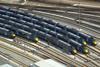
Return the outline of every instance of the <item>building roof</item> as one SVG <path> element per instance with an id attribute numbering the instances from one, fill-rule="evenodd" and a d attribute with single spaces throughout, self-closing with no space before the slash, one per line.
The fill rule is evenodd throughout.
<path id="1" fill-rule="evenodd" d="M 43 60 L 36 63 L 35 64 L 40 67 L 66 67 L 66 66 L 54 60 L 50 59 L 46 60 Z"/>
<path id="2" fill-rule="evenodd" d="M 2 64 L 4 65 L 0 65 L 0 67 L 14 67 L 8 64 Z"/>

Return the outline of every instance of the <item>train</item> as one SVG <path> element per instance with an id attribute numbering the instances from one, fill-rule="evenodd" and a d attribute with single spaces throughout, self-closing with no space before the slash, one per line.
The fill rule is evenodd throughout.
<path id="1" fill-rule="evenodd" d="M 72 42 L 74 41 L 72 39 L 69 43 L 69 41 L 66 41 L 73 46 L 79 51 L 85 54 L 89 53 L 87 52 L 82 52 L 85 50 L 81 48 L 83 48 L 82 44 L 81 47 L 77 48 L 77 47 L 81 45 L 77 44 L 74 44 L 74 46 Z M 20 28 L 26 30 L 26 28 L 28 32 L 30 30 L 30 28 L 24 27 L 26 25 L 22 25 L 17 23 L 12 22 L 14 23 L 12 23 L 14 27 Z M 46 30 L 43 30 L 42 27 L 33 26 L 33 27 L 38 29 L 39 30 L 46 32 Z M 53 35 L 51 36 L 55 36 L 58 34 L 54 34 L 49 32 L 49 34 Z M 59 35 L 60 38 L 58 39 L 64 38 L 65 37 L 60 37 Z M 10 20 L 9 23 L 10 25 Z M 7 21 L 6 23 L 8 23 Z M 74 43 L 76 43 L 75 41 Z M 86 51 L 88 51 L 87 49 Z M 4 22 L 4 21 L 3 20 L 3 22 Z M 23 35 L 24 37 L 24 34 Z M 58 37 L 59 36 L 57 36 L 57 37 Z M 65 39 L 63 39 L 63 40 L 64 40 Z"/>
<path id="2" fill-rule="evenodd" d="M 70 46 L 78 51 L 83 52 L 81 53 L 87 54 L 89 53 L 88 49 L 86 47 L 87 44 L 91 45 L 96 46 L 97 44 L 94 38 L 91 36 L 87 34 L 81 32 L 75 29 L 64 26 L 58 23 L 56 23 L 51 20 L 47 20 L 43 18 L 35 16 L 30 15 L 32 14 L 27 13 L 27 14 L 21 11 L 15 10 L 17 9 L 12 9 L 0 7 L 0 21 L 1 21 L 0 23 L 3 22 L 6 24 L 8 24 L 8 26 L 4 26 L 4 27 L 13 31 L 15 32 L 13 33 L 17 33 L 15 34 L 19 36 L 24 35 L 21 37 L 25 37 L 27 39 L 38 41 L 38 36 L 37 39 L 36 37 L 37 35 L 38 34 L 40 39 L 47 41 L 45 40 L 47 39 L 43 39 L 47 36 L 48 37 L 47 38 L 50 42 L 51 43 L 55 44 L 55 46 L 59 46 L 55 41 L 55 43 L 49 38 L 56 38 L 54 39 L 59 41 L 57 42 L 61 42 L 60 46 L 63 43 L 62 47 L 63 46 L 65 45 L 63 44 L 67 45 L 65 44 L 66 42 L 68 46 L 69 43 Z M 33 29 L 39 30 L 38 31 L 42 32 L 41 34 L 38 33 L 35 36 L 32 34 L 30 34 L 35 30 Z M 45 35 L 46 36 L 42 35 L 43 32 L 44 34 L 45 32 Z M 20 33 L 23 31 L 25 34 Z M 74 53 L 73 49 L 72 50 L 71 52 Z M 48 36 L 47 35 L 51 35 L 51 37 Z M 22 29 L 20 32 L 19 29 Z M 11 26 L 11 27 L 9 26 L 10 24 Z M 12 27 L 13 29 L 10 28 Z M 27 32 L 24 31 L 26 30 Z M 32 32 L 30 33 L 28 32 Z M 35 39 L 33 38 L 36 38 L 36 39 Z M 64 49 L 66 49 L 65 47 Z"/>
<path id="3" fill-rule="evenodd" d="M 84 40 L 78 36 L 73 34 L 73 33 L 70 33 L 71 32 L 64 31 L 58 28 L 56 28 L 53 26 L 52 25 L 46 24 L 42 22 L 36 21 L 36 20 L 32 20 L 32 21 L 34 24 L 37 24 L 43 26 L 50 29 L 53 30 L 61 34 L 63 34 L 66 35 L 67 34 L 67 36 L 69 36 L 69 38 L 72 38 L 73 40 L 80 42 L 81 44 L 86 45 L 86 43 L 85 40 Z M 32 27 L 32 23 L 31 24 L 24 21 L 24 22 L 14 18 L 9 18 L 9 17 L 2 16 L 3 18 L 5 18 L 5 19 L 10 19 L 12 20 L 19 23 L 22 23 L 22 24 L 28 25 Z M 16 17 L 17 18 L 18 16 L 16 15 L 14 16 L 14 14 L 11 14 L 11 17 L 13 15 L 13 17 Z M 23 17 L 24 20 L 27 20 L 27 18 Z M 6 13 L 5 13 L 6 14 Z M 10 14 L 9 15 L 10 15 Z M 29 20 L 29 19 L 28 19 Z M 31 21 L 31 20 L 30 20 Z M 29 22 L 29 21 L 28 21 Z M 67 32 L 67 33 L 66 33 Z"/>

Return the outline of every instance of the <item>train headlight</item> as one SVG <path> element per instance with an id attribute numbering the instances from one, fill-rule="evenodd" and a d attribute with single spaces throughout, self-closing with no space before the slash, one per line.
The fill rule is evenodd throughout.
<path id="1" fill-rule="evenodd" d="M 13 34 L 11 35 L 14 37 L 17 35 Z"/>
<path id="2" fill-rule="evenodd" d="M 73 49 L 72 53 L 73 55 L 77 54 L 77 50 L 75 49 Z"/>
<path id="3" fill-rule="evenodd" d="M 35 43 L 37 43 L 39 40 L 40 39 L 36 37 L 35 39 Z"/>
<path id="4" fill-rule="evenodd" d="M 93 46 L 96 46 L 97 44 L 97 42 L 95 40 L 93 43 Z"/>
<path id="5" fill-rule="evenodd" d="M 88 45 L 87 44 L 86 41 L 83 42 L 84 46 Z"/>
<path id="6" fill-rule="evenodd" d="M 85 54 L 89 54 L 89 50 L 87 48 L 83 48 L 83 53 Z"/>

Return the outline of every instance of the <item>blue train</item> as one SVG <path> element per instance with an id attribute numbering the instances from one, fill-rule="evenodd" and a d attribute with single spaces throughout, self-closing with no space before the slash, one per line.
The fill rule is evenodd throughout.
<path id="1" fill-rule="evenodd" d="M 29 28 L 28 29 L 26 27 L 23 27 L 24 25 L 18 24 L 18 23 L 11 22 L 9 21 L 9 23 L 8 22 L 5 22 L 3 21 L 4 23 L 6 23 L 6 24 L 12 24 L 14 27 L 21 28 L 25 30 L 27 29 L 27 31 L 29 31 Z M 86 52 L 83 52 L 83 49 L 80 50 L 79 48 L 76 48 L 79 51 L 86 54 Z M 37 27 L 37 29 L 41 30 L 42 28 L 39 28 Z M 74 45 L 70 45 L 75 47 Z M 78 43 L 76 47 L 78 46 Z M 52 33 L 50 33 L 52 35 Z M 86 51 L 88 51 L 87 49 Z M 36 28 L 36 27 L 35 27 Z M 43 31 L 43 30 L 42 30 Z M 46 31 L 45 31 L 46 32 Z M 83 48 L 83 47 L 82 47 Z"/>
<path id="2" fill-rule="evenodd" d="M 28 35 L 29 35 L 29 32 L 28 33 L 24 31 L 25 30 L 27 29 L 27 31 L 31 30 L 31 29 L 23 27 L 22 25 L 19 26 L 17 25 L 15 26 L 13 25 L 11 28 L 10 26 L 7 27 L 6 25 L 5 28 L 9 28 L 10 30 L 12 30 L 12 31 L 16 31 L 15 33 L 16 33 L 16 35 L 21 36 L 21 37 L 24 37 L 28 39 L 32 38 L 32 36 L 29 37 Z M 16 29 L 21 27 L 25 29 L 20 31 L 23 31 L 23 33 L 21 33 Z M 45 36 L 46 34 L 45 35 L 37 34 L 41 36 L 43 36 L 41 38 L 43 40 L 44 36 L 47 37 Z M 39 29 L 39 30 L 43 28 L 39 28 L 38 26 L 37 29 Z M 31 32 L 33 32 L 34 33 L 33 29 Z M 79 47 L 77 50 L 81 47 Z M 17 28 L 14 28 L 17 27 Z M 51 33 L 52 36 L 52 33 Z M 4 22 L 4 21 L 3 21 Z M 12 24 L 12 23 L 11 24 Z M 10 24 L 9 24 L 10 25 Z M 35 27 L 36 28 L 36 27 Z M 31 34 L 30 34 L 31 35 Z M 43 38 L 42 38 L 43 37 Z M 78 45 L 78 44 L 77 44 Z M 72 46 L 72 45 L 71 45 Z M 76 49 L 76 48 L 75 48 Z M 72 53 L 73 53 L 73 52 Z"/>
<path id="3" fill-rule="evenodd" d="M 80 37 L 64 30 L 61 30 L 62 29 L 56 28 L 53 26 L 52 25 L 46 24 L 42 22 L 39 22 L 40 21 L 32 20 L 33 24 L 37 24 L 45 27 L 55 31 L 57 32 L 65 35 L 67 34 L 67 36 L 69 36 L 69 38 L 70 38 L 84 45 L 86 45 L 86 42 L 81 38 Z M 18 17 L 17 15 L 14 16 L 14 14 L 11 15 L 12 16 L 13 15 L 13 17 L 16 17 L 17 19 L 14 18 L 7 17 L 5 15 L 1 15 L 2 18 L 9 19 L 19 23 L 21 23 L 29 26 L 32 27 L 32 23 L 29 23 L 25 21 L 23 22 L 23 20 L 18 20 L 18 18 L 17 18 Z M 27 20 L 27 18 L 26 17 L 23 17 L 24 20 Z M 5 13 L 6 14 L 6 13 Z M 10 14 L 9 15 L 10 15 Z M 17 16 L 17 17 L 16 16 Z M 30 20 L 31 21 L 31 20 Z"/>
<path id="4" fill-rule="evenodd" d="M 63 26 L 58 23 L 55 23 L 52 20 L 47 20 L 40 17 L 32 16 L 31 14 L 30 15 L 29 14 L 26 14 L 20 11 L 20 12 L 17 13 L 19 13 L 22 14 L 23 16 L 32 17 L 27 19 L 27 18 L 23 18 L 24 20 L 26 20 L 30 22 L 30 19 L 33 18 L 39 20 L 39 21 L 43 21 L 54 26 L 55 27 L 55 26 L 57 27 L 64 30 L 64 29 L 67 30 L 68 32 L 74 33 L 75 35 L 79 36 L 82 39 L 83 38 L 83 40 L 86 40 L 82 42 L 84 45 L 86 45 L 86 42 L 90 45 L 95 46 L 98 44 L 96 43 L 95 39 L 91 36 L 84 33 L 80 32 L 78 30 L 74 29 L 72 30 L 73 29 L 65 26 Z M 9 10 L 13 12 L 13 10 Z M 79 33 L 80 35 L 77 34 Z M 75 34 L 76 31 L 76 34 Z M 72 32 L 72 31 L 74 31 Z M 85 41 L 87 41 L 85 42 Z M 34 22 L 34 21 L 33 21 Z M 35 22 L 36 22 L 36 21 Z M 49 26 L 48 26 L 49 27 Z M 61 33 L 61 32 L 60 32 Z M 78 40 L 78 39 L 77 40 Z"/>
<path id="5" fill-rule="evenodd" d="M 75 47 L 78 51 L 82 51 L 80 52 L 87 54 L 87 52 L 83 52 L 85 50 L 82 50 L 83 46 L 82 44 L 72 44 L 73 40 L 70 41 L 72 42 L 66 41 L 66 42 L 70 44 Z M 20 28 L 28 31 L 32 32 L 32 31 L 30 28 L 24 25 L 22 25 L 18 23 L 12 23 L 14 27 Z M 33 27 L 37 29 L 46 33 L 48 30 L 45 28 L 44 30 L 43 27 L 39 27 L 38 25 L 36 26 L 34 25 Z M 56 36 L 59 35 L 52 32 L 49 32 L 47 33 L 53 36 L 59 37 L 59 39 L 61 39 L 65 41 L 66 40 L 62 39 L 65 37 L 60 36 Z M 9 24 L 12 24 L 10 22 L 9 20 Z M 81 46 L 78 48 L 76 47 Z M 86 51 L 88 51 L 87 49 Z M 7 21 L 7 23 L 8 23 L 8 22 Z M 50 30 L 50 29 L 49 28 L 49 30 Z M 75 43 L 76 43 L 76 42 L 75 41 Z M 30 30 L 31 30 L 31 31 L 30 31 Z"/>
<path id="6" fill-rule="evenodd" d="M 0 17 L 3 18 L 4 18 L 3 21 L 1 18 L 0 20 L 6 24 L 11 25 L 15 28 L 10 30 L 13 30 L 11 31 L 18 32 L 14 29 L 18 28 L 31 32 L 32 32 L 34 31 L 30 29 L 34 29 L 34 28 L 43 32 L 47 34 L 49 34 L 53 36 L 55 36 L 55 38 L 59 39 L 67 43 L 71 44 L 74 48 L 75 49 L 79 50 L 79 51 L 84 53 L 88 53 L 87 47 L 86 49 L 83 45 L 87 45 L 86 42 L 91 45 L 95 45 L 94 46 L 96 45 L 96 41 L 94 40 L 92 36 L 85 34 L 76 30 L 72 30 L 72 28 L 70 28 L 63 26 L 58 23 L 54 23 L 53 21 L 44 19 L 39 17 L 33 16 L 29 14 L 25 14 L 25 13 L 21 11 L 17 11 L 15 8 L 15 10 L 7 8 L 4 8 L 0 7 L 0 15 L 1 13 Z M 5 26 L 7 29 L 11 27 L 9 27 Z M 66 39 L 68 38 L 66 37 L 70 38 L 71 39 Z M 54 32 L 49 31 L 51 30 Z M 5 19 L 7 20 L 5 21 L 4 19 Z M 82 48 L 82 50 L 79 49 Z M 45 38 L 40 38 L 43 39 Z M 72 44 L 74 43 L 75 45 Z M 8 22 L 9 20 L 9 24 Z M 41 35 L 40 33 L 39 35 Z M 28 38 L 30 38 L 29 36 Z M 66 38 L 64 38 L 65 36 Z M 60 34 L 57 34 L 58 33 Z M 63 36 L 60 36 L 61 35 Z M 57 46 L 57 43 L 56 44 Z"/>

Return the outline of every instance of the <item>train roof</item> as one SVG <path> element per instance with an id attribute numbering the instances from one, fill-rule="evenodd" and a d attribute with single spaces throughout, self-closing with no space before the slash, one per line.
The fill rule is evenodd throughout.
<path id="1" fill-rule="evenodd" d="M 89 38 L 91 38 L 91 36 L 85 33 L 80 32 L 80 34 L 82 34 Z"/>
<path id="2" fill-rule="evenodd" d="M 31 33 L 21 29 L 18 29 L 18 31 L 28 34 L 33 34 Z"/>
<path id="3" fill-rule="evenodd" d="M 67 32 L 77 38 L 81 38 L 81 37 L 70 32 Z"/>
<path id="4" fill-rule="evenodd" d="M 71 41 L 75 44 L 77 44 L 77 46 L 82 46 L 84 44 L 78 43 L 78 42 L 71 39 L 68 39 Z"/>
<path id="5" fill-rule="evenodd" d="M 0 12 L 7 12 L 5 10 L 1 10 L 0 8 Z"/>
<path id="6" fill-rule="evenodd" d="M 61 40 L 58 41 L 60 41 L 66 45 L 67 46 L 72 46 L 70 44 Z"/>
<path id="7" fill-rule="evenodd" d="M 2 64 L 4 65 L 0 65 L 0 67 L 14 67 L 8 64 Z"/>
<path id="8" fill-rule="evenodd" d="M 6 31 L 10 31 L 8 29 L 0 27 L 0 30 Z"/>

